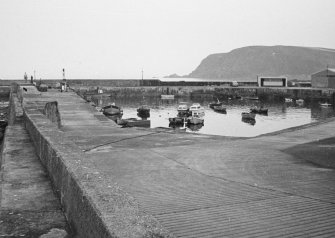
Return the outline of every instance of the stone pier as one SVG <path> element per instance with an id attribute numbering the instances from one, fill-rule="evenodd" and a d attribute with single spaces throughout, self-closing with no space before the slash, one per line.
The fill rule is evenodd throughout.
<path id="1" fill-rule="evenodd" d="M 31 85 L 26 91 L 19 87 L 17 91 L 18 99 L 12 101 L 23 106 L 23 124 L 38 158 L 45 167 L 71 229 L 77 237 L 289 237 L 335 237 L 335 148 L 334 119 L 252 138 L 237 138 L 181 133 L 163 129 L 151 129 L 121 128 L 101 114 L 90 104 L 72 92 L 62 92 L 53 89 L 46 92 L 37 92 Z"/>

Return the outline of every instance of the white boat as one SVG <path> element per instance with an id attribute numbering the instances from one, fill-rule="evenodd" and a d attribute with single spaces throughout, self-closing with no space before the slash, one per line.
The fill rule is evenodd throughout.
<path id="1" fill-rule="evenodd" d="M 203 107 L 198 103 L 194 103 L 189 109 L 191 116 L 188 117 L 187 120 L 189 124 L 203 124 L 204 122 L 204 118 L 205 112 L 204 107 Z"/>
<path id="2" fill-rule="evenodd" d="M 185 103 L 181 102 L 178 106 L 177 110 L 178 112 L 178 116 L 182 117 L 186 117 L 190 115 L 190 113 L 189 108 L 186 102 Z"/>
<path id="3" fill-rule="evenodd" d="M 203 107 L 198 103 L 193 103 L 191 107 L 190 106 L 189 110 L 192 114 L 192 116 L 196 116 L 203 117 L 205 115 L 205 111 L 204 107 Z"/>
<path id="4" fill-rule="evenodd" d="M 285 98 L 285 102 L 293 102 L 293 99 L 289 98 Z"/>
<path id="5" fill-rule="evenodd" d="M 174 99 L 174 95 L 161 95 L 161 99 Z"/>
<path id="6" fill-rule="evenodd" d="M 182 103 L 178 105 L 177 111 L 180 112 L 185 112 L 189 110 L 188 105 L 186 103 Z"/>
<path id="7" fill-rule="evenodd" d="M 320 103 L 320 106 L 325 107 L 331 107 L 332 105 L 333 104 L 325 103 Z"/>

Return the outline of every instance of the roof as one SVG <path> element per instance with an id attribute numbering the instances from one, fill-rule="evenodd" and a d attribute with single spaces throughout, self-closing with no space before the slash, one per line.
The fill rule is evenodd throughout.
<path id="1" fill-rule="evenodd" d="M 327 68 L 325 69 L 324 69 L 320 71 L 313 73 L 312 76 L 316 76 L 317 75 L 321 76 L 324 75 L 329 75 L 327 74 L 331 73 L 331 75 L 335 75 L 335 68 Z"/>

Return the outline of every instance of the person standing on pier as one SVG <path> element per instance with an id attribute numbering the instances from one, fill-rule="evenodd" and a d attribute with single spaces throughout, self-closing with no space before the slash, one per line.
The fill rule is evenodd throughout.
<path id="1" fill-rule="evenodd" d="M 27 73 L 25 71 L 24 78 L 25 82 L 27 82 L 28 78 Z"/>

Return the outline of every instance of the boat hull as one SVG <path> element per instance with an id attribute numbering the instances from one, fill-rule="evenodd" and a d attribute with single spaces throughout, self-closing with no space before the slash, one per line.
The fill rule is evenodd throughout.
<path id="1" fill-rule="evenodd" d="M 250 111 L 251 113 L 264 114 L 268 114 L 268 109 L 264 109 L 260 108 L 260 109 L 255 108 L 251 108 Z"/>
<path id="2" fill-rule="evenodd" d="M 255 116 L 257 116 L 253 113 L 242 113 L 242 119 L 246 119 L 255 120 Z"/>
<path id="3" fill-rule="evenodd" d="M 119 115 L 123 114 L 123 110 L 120 107 L 112 105 L 108 105 L 110 106 L 106 106 L 101 109 L 104 115 L 108 116 L 112 116 Z"/>
<path id="4" fill-rule="evenodd" d="M 204 120 L 203 118 L 193 117 L 189 117 L 187 120 L 188 123 L 191 124 L 204 124 Z"/>
<path id="5" fill-rule="evenodd" d="M 226 114 L 227 113 L 226 108 L 222 107 L 222 105 L 220 106 L 214 106 L 213 109 L 215 112 Z"/>
<path id="6" fill-rule="evenodd" d="M 141 107 L 137 109 L 137 116 L 141 117 L 142 118 L 146 118 L 150 117 L 150 109 L 148 108 Z"/>

